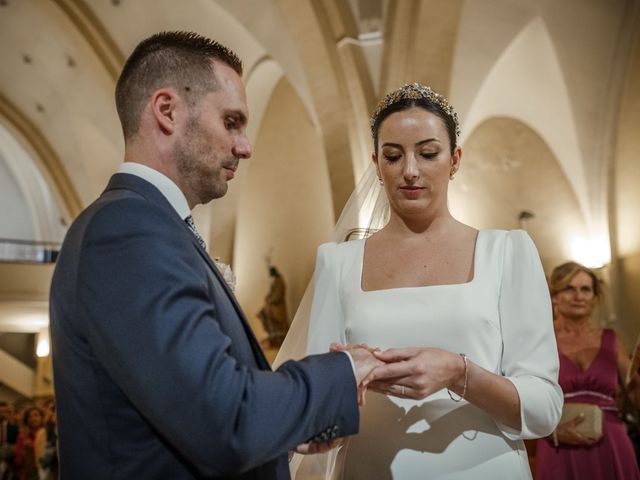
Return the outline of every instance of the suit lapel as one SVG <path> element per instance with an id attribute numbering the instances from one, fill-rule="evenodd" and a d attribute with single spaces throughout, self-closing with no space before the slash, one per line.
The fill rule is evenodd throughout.
<path id="1" fill-rule="evenodd" d="M 180 218 L 175 210 L 164 196 L 157 188 L 147 181 L 134 175 L 118 173 L 112 176 L 106 190 L 123 189 L 127 189 L 135 191 L 167 212 L 181 227 L 189 231 L 188 235 L 202 258 L 203 258 L 224 290 L 232 304 L 243 327 L 248 340 L 257 362 L 260 367 L 264 369 L 271 369 L 270 365 L 267 360 L 252 330 L 239 305 L 235 296 L 223 279 L 221 274 L 206 251 L 202 248 L 184 220 Z"/>
<path id="2" fill-rule="evenodd" d="M 236 299 L 235 295 L 231 290 L 218 268 L 216 267 L 211 258 L 206 251 L 204 251 L 195 237 L 194 235 L 192 242 L 197 248 L 200 255 L 206 262 L 221 286 L 224 290 L 232 304 L 241 322 L 252 349 L 260 367 L 264 369 L 271 369 L 270 365 L 263 352 L 241 308 Z"/>

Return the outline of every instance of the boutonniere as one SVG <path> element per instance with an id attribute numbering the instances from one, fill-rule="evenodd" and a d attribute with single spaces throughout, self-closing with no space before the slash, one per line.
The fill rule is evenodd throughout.
<path id="1" fill-rule="evenodd" d="M 214 258 L 214 263 L 223 277 L 223 278 L 231 290 L 235 291 L 236 282 L 236 278 L 230 266 L 220 261 L 220 257 Z"/>

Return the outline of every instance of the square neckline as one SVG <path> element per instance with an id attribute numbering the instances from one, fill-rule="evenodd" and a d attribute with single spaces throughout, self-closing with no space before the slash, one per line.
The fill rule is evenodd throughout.
<path id="1" fill-rule="evenodd" d="M 358 288 L 361 293 L 365 294 L 379 292 L 422 289 L 444 287 L 468 286 L 474 283 L 478 276 L 477 265 L 478 267 L 478 254 L 481 236 L 485 237 L 483 234 L 484 230 L 479 229 L 474 243 L 473 266 L 473 276 L 469 281 L 460 283 L 426 285 L 399 287 L 394 287 L 382 289 L 368 290 L 364 290 L 362 285 L 363 277 L 364 257 L 366 242 L 367 239 L 362 239 L 362 245 L 359 260 Z"/>

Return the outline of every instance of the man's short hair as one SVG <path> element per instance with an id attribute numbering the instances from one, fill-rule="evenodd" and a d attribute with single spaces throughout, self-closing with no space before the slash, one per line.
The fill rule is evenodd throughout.
<path id="1" fill-rule="evenodd" d="M 232 50 L 217 42 L 192 32 L 176 31 L 158 33 L 142 41 L 134 50 L 127 60 L 116 85 L 115 97 L 117 110 L 121 123 L 125 140 L 132 138 L 138 131 L 141 114 L 152 93 L 162 87 L 172 87 L 178 90 L 191 106 L 205 94 L 218 88 L 212 60 L 217 60 L 229 66 L 241 76 L 242 72 L 242 62 Z"/>

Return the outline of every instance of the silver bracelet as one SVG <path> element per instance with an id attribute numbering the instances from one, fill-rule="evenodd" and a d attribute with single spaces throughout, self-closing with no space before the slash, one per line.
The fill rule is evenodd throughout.
<path id="1" fill-rule="evenodd" d="M 468 380 L 468 366 L 467 355 L 463 353 L 458 354 L 461 356 L 464 364 L 464 381 L 462 394 L 455 398 L 449 388 L 446 388 L 450 398 L 455 402 L 460 402 L 466 395 Z"/>

